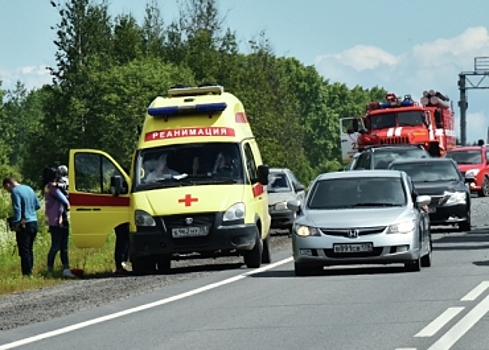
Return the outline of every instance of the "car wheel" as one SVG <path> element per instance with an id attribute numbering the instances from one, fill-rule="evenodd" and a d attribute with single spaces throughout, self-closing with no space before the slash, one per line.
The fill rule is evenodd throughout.
<path id="1" fill-rule="evenodd" d="M 270 241 L 270 233 L 263 241 L 263 242 L 262 263 L 269 264 L 267 263 L 271 263 Z"/>
<path id="2" fill-rule="evenodd" d="M 467 216 L 467 220 L 458 224 L 458 227 L 459 231 L 467 232 L 471 231 L 471 215 L 470 210 L 469 210 L 466 215 Z"/>
<path id="3" fill-rule="evenodd" d="M 261 238 L 259 234 L 259 231 L 258 227 L 255 228 L 256 232 L 255 244 L 253 248 L 253 249 L 244 253 L 244 262 L 248 268 L 259 268 L 262 262 L 262 253 L 263 247 Z"/>
<path id="4" fill-rule="evenodd" d="M 307 264 L 294 263 L 294 267 L 295 275 L 298 276 L 310 276 L 316 274 L 317 274 L 323 270 L 322 266 Z"/>
<path id="5" fill-rule="evenodd" d="M 424 267 L 431 267 L 432 261 L 432 242 L 430 237 L 430 241 L 428 247 L 428 253 L 421 258 L 421 266 Z"/>
<path id="6" fill-rule="evenodd" d="M 488 197 L 489 195 L 489 178 L 485 176 L 482 184 L 481 189 L 482 190 L 478 191 L 478 195 L 482 197 Z"/>
<path id="7" fill-rule="evenodd" d="M 409 272 L 419 272 L 421 269 L 421 258 L 419 258 L 415 260 L 410 262 L 405 263 L 405 270 Z"/>

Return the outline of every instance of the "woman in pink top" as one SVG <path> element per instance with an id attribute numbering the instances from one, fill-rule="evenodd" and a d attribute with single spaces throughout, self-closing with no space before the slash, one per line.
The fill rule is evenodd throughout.
<path id="1" fill-rule="evenodd" d="M 54 261 L 59 250 L 60 256 L 63 267 L 62 277 L 67 278 L 74 278 L 75 276 L 71 271 L 69 265 L 68 247 L 69 237 L 69 224 L 67 214 L 70 208 L 70 205 L 68 200 L 61 190 L 58 188 L 54 177 L 50 176 L 44 179 L 44 189 L 46 223 L 48 225 L 51 236 L 51 247 L 47 259 L 48 275 L 52 276 L 54 268 Z"/>

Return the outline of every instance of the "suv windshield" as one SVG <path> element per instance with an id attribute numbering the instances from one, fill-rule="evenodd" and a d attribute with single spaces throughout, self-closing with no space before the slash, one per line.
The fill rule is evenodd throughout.
<path id="1" fill-rule="evenodd" d="M 411 159 L 430 158 L 429 152 L 428 154 L 424 149 L 412 147 L 414 148 L 405 148 L 382 150 L 377 150 L 373 153 L 374 159 L 374 169 L 387 169 L 390 163 L 395 160 L 400 159 Z"/>
<path id="2" fill-rule="evenodd" d="M 194 143 L 151 148 L 138 151 L 137 155 L 134 185 L 136 191 L 167 187 L 172 187 L 190 185 L 223 184 L 244 183 L 244 174 L 241 154 L 237 143 Z"/>
<path id="3" fill-rule="evenodd" d="M 343 178 L 318 181 L 312 190 L 308 202 L 308 209 L 334 209 L 353 208 L 376 207 L 383 207 L 402 206 L 406 204 L 406 198 L 402 183 L 400 178 L 390 177 L 362 177 L 357 178 Z"/>
<path id="4" fill-rule="evenodd" d="M 393 127 L 424 125 L 424 119 L 422 111 L 404 111 L 406 112 L 388 113 L 378 114 L 370 116 L 370 129 L 381 129 Z"/>
<path id="5" fill-rule="evenodd" d="M 393 164 L 391 169 L 403 171 L 407 173 L 411 177 L 413 182 L 426 182 L 449 181 L 459 181 L 460 177 L 456 167 L 452 162 L 421 162 L 418 163 Z"/>
<path id="6" fill-rule="evenodd" d="M 457 162 L 459 164 L 481 164 L 482 162 L 482 154 L 480 150 L 466 150 L 464 151 L 448 151 L 445 156 L 446 158 L 450 158 Z"/>
<path id="7" fill-rule="evenodd" d="M 282 192 L 287 192 L 291 191 L 291 189 L 287 180 L 285 173 L 275 173 L 271 172 L 270 175 L 270 182 L 268 186 L 268 191 L 269 193 Z"/>

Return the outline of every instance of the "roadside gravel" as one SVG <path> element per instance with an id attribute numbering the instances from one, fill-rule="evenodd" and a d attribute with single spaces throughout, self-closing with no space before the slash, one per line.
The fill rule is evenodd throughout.
<path id="1" fill-rule="evenodd" d="M 96 278 L 82 279 L 48 288 L 0 297 L 0 330 L 6 330 L 33 323 L 40 322 L 120 300 L 147 293 L 172 285 L 199 278 L 227 269 L 239 269 L 243 264 L 242 257 L 227 257 L 215 259 L 172 261 L 172 273 L 167 275 L 133 276 L 123 277 L 101 276 Z M 271 241 L 272 252 L 291 249 L 291 241 L 287 234 L 273 234 Z"/>

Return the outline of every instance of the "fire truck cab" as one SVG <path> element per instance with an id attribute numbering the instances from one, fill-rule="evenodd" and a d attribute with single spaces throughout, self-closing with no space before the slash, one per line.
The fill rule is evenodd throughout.
<path id="1" fill-rule="evenodd" d="M 405 95 L 402 99 L 392 93 L 387 93 L 385 102 L 372 102 L 366 105 L 366 112 L 365 116 L 344 118 L 340 120 L 340 131 L 342 146 L 343 160 L 347 162 L 356 151 L 360 151 L 369 146 L 389 144 L 389 145 L 404 144 L 420 144 L 433 156 L 438 157 L 443 156 L 447 150 L 455 147 L 454 115 L 452 106 L 449 102 L 449 98 L 438 92 L 431 90 L 423 93 L 420 103 L 414 102 L 410 95 Z"/>

